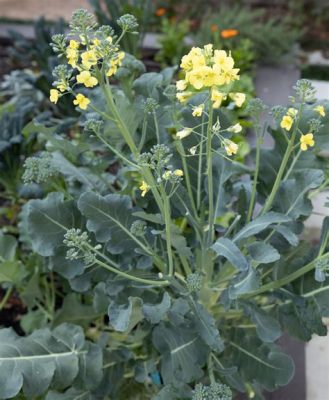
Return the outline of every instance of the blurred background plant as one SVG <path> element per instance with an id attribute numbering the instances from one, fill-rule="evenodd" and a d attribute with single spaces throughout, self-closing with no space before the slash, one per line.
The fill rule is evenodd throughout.
<path id="1" fill-rule="evenodd" d="M 160 33 L 161 35 L 158 41 L 160 46 L 160 50 L 155 54 L 155 60 L 160 63 L 161 66 L 164 67 L 171 65 L 178 65 L 182 56 L 187 50 L 189 46 L 185 39 L 189 32 L 189 21 L 187 20 L 178 21 L 175 17 L 167 18 L 169 17 L 164 17 L 161 21 L 161 29 Z"/>
<path id="2" fill-rule="evenodd" d="M 133 14 L 137 19 L 139 25 L 138 30 L 140 35 L 129 35 L 122 38 L 121 47 L 127 52 L 133 55 L 138 55 L 146 33 L 154 23 L 154 3 L 150 0 L 127 0 L 123 1 L 119 0 L 88 0 L 100 25 L 111 25 L 117 35 L 121 32 L 116 20 L 122 15 L 127 14 Z"/>
<path id="3" fill-rule="evenodd" d="M 284 17 L 268 16 L 265 9 L 254 9 L 237 5 L 231 6 L 224 5 L 218 9 L 207 13 L 201 22 L 200 29 L 196 37 L 198 44 L 206 43 L 216 40 L 216 44 L 229 48 L 239 56 L 240 54 L 240 62 L 246 62 L 249 69 L 254 61 L 262 63 L 278 63 L 285 56 L 290 53 L 294 44 L 299 37 L 299 31 L 291 27 L 290 22 L 290 18 Z"/>

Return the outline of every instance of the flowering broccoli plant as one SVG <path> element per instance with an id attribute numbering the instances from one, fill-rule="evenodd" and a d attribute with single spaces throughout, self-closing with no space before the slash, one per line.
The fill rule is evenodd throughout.
<path id="1" fill-rule="evenodd" d="M 57 104 L 63 96 L 68 96 L 81 112 L 80 127 L 69 138 L 62 137 L 51 128 L 35 124 L 28 129 L 39 133 L 39 140 L 46 142 L 46 151 L 26 160 L 25 182 L 36 182 L 49 195 L 26 203 L 21 214 L 21 241 L 42 260 L 40 270 L 51 274 L 52 302 L 43 304 L 48 317 L 35 323 L 36 330 L 29 336 L 19 337 L 9 330 L 0 330 L 0 398 L 14 397 L 22 390 L 27 399 L 42 396 L 49 400 L 73 398 L 104 399 L 157 399 L 230 400 L 239 392 L 246 392 L 249 398 L 262 398 L 263 390 L 272 391 L 290 382 L 294 372 L 293 360 L 274 343 L 284 332 L 303 340 L 309 340 L 313 333 L 327 334 L 321 318 L 329 315 L 328 250 L 328 218 L 324 219 L 320 241 L 312 245 L 302 239 L 305 219 L 312 213 L 311 197 L 328 186 L 328 165 L 319 152 L 329 147 L 326 133 L 328 106 L 315 102 L 315 91 L 307 80 L 297 82 L 289 107 L 275 107 L 271 112 L 277 127 L 269 129 L 275 141 L 274 149 L 262 148 L 265 132 L 260 120 L 267 107 L 258 99 L 249 101 L 234 88 L 240 74 L 231 55 L 210 45 L 192 49 L 181 61 L 180 80 L 173 86 L 173 68 L 157 73 L 145 73 L 140 62 L 119 49 L 121 37 L 136 30 L 135 18 L 127 14 L 118 20 L 123 35 L 116 37 L 110 27 L 98 27 L 87 11 L 79 10 L 73 15 L 69 36 L 55 35 L 52 46 L 64 62 L 54 70 L 54 86 L 50 94 L 50 101 Z M 244 164 L 237 161 L 240 149 L 235 136 L 243 130 L 244 121 L 231 120 L 231 109 L 245 107 L 256 134 L 256 147 Z"/>

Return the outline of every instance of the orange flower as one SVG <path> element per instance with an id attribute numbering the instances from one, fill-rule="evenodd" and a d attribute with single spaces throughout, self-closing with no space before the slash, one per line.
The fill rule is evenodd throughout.
<path id="1" fill-rule="evenodd" d="M 161 7 L 157 9 L 155 13 L 155 14 L 157 17 L 161 17 L 165 15 L 167 11 L 166 8 L 162 7 Z"/>
<path id="2" fill-rule="evenodd" d="M 221 31 L 221 37 L 225 39 L 231 38 L 239 34 L 239 31 L 235 29 L 229 29 Z"/>
<path id="3" fill-rule="evenodd" d="M 210 28 L 211 32 L 217 32 L 218 30 L 218 26 L 216 24 L 212 24 Z"/>

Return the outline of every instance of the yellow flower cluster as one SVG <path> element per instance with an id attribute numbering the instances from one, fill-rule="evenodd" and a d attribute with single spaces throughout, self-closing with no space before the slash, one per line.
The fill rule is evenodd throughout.
<path id="1" fill-rule="evenodd" d="M 125 52 L 119 51 L 119 47 L 113 44 L 113 38 L 111 36 L 101 39 L 93 38 L 88 44 L 85 37 L 80 37 L 81 41 L 74 40 L 70 40 L 65 51 L 67 62 L 70 66 L 77 69 L 79 73 L 77 74 L 76 79 L 77 83 L 89 88 L 95 87 L 99 83 L 94 68 L 99 63 L 105 66 L 106 76 L 113 76 L 117 71 L 118 67 L 122 65 L 122 62 L 125 56 Z M 67 82 L 59 81 L 57 84 L 56 89 L 51 89 L 50 94 L 50 101 L 56 104 L 60 96 L 60 92 L 62 93 L 66 91 L 71 92 Z M 81 94 L 77 94 L 73 103 L 81 108 L 81 109 L 86 110 L 90 101 L 90 100 Z"/>
<path id="2" fill-rule="evenodd" d="M 186 73 L 184 81 L 180 83 L 178 88 L 181 87 L 184 91 L 184 83 L 192 85 L 195 89 L 199 90 L 205 87 L 221 86 L 229 83 L 239 78 L 238 74 L 239 69 L 234 68 L 234 59 L 223 50 L 217 50 L 213 51 L 213 47 L 210 43 L 202 49 L 194 46 L 189 53 L 182 58 L 181 67 Z"/>
<path id="3" fill-rule="evenodd" d="M 193 47 L 187 55 L 183 56 L 180 65 L 185 74 L 184 79 L 177 81 L 176 85 L 177 93 L 176 98 L 183 103 L 190 99 L 193 95 L 199 91 L 206 89 L 210 90 L 210 97 L 213 104 L 213 108 L 219 108 L 224 100 L 230 97 L 235 103 L 237 107 L 241 107 L 245 101 L 246 97 L 244 93 L 234 93 L 223 90 L 219 90 L 219 87 L 223 87 L 239 79 L 239 69 L 234 67 L 234 60 L 230 54 L 223 50 L 213 50 L 213 45 L 209 44 L 201 48 L 197 47 Z M 202 114 L 200 106 L 193 108 L 193 116 L 200 117 Z"/>

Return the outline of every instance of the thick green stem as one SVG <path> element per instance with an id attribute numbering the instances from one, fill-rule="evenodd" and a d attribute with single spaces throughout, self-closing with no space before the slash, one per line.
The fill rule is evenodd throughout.
<path id="1" fill-rule="evenodd" d="M 293 160 L 283 180 L 284 181 L 286 181 L 289 177 L 293 170 L 300 156 L 302 151 L 300 149 L 297 154 Z"/>
<path id="2" fill-rule="evenodd" d="M 276 178 L 270 194 L 260 214 L 262 215 L 269 211 L 274 201 L 282 179 L 285 170 L 291 154 L 294 148 L 294 144 L 299 125 L 300 118 L 303 110 L 303 106 L 304 100 L 302 100 L 302 103 L 298 112 L 298 118 L 295 124 L 295 126 L 282 161 Z"/>
<path id="3" fill-rule="evenodd" d="M 156 137 L 157 139 L 157 144 L 160 144 L 160 135 L 158 122 L 157 117 L 157 115 L 155 111 L 153 111 L 153 116 L 155 128 Z"/>
<path id="4" fill-rule="evenodd" d="M 198 211 L 200 210 L 201 202 L 201 187 L 203 180 L 202 167 L 203 169 L 203 149 L 204 133 L 204 129 L 205 125 L 204 120 L 204 114 L 202 115 L 201 130 L 201 140 L 199 145 L 198 166 L 197 188 L 197 202 L 196 206 Z"/>
<path id="5" fill-rule="evenodd" d="M 108 143 L 100 134 L 96 133 L 95 133 L 98 139 L 111 151 L 126 163 L 126 164 L 131 166 L 137 169 L 139 169 L 138 165 L 126 158 L 123 154 Z"/>
<path id="6" fill-rule="evenodd" d="M 169 285 L 169 282 L 165 280 L 153 280 L 141 278 L 132 275 L 124 272 L 116 268 L 112 267 L 98 259 L 96 259 L 96 263 L 100 266 L 118 275 L 133 281 L 151 285 L 160 286 L 164 286 Z"/>
<path id="7" fill-rule="evenodd" d="M 195 219 L 198 219 L 198 216 L 196 207 L 193 194 L 189 171 L 186 161 L 186 156 L 183 145 L 182 145 L 181 141 L 177 141 L 176 144 L 179 153 L 181 157 L 182 164 L 184 173 L 184 178 L 189 196 L 193 210 Z"/>
<path id="8" fill-rule="evenodd" d="M 173 276 L 174 272 L 173 253 L 172 254 L 171 232 L 171 220 L 170 201 L 163 187 L 161 186 L 160 185 L 160 190 L 164 203 L 164 215 L 165 227 L 166 243 L 168 262 L 168 274 L 169 276 Z"/>
<path id="9" fill-rule="evenodd" d="M 114 116 L 116 121 L 117 126 L 126 142 L 134 157 L 137 160 L 139 156 L 139 152 L 129 131 L 127 127 L 122 119 L 114 101 L 112 93 L 108 79 L 101 85 L 109 108 L 111 112 Z M 146 181 L 149 186 L 160 210 L 163 214 L 163 204 L 159 193 L 156 186 L 157 186 L 153 176 L 151 172 L 148 167 L 141 167 L 142 173 Z"/>
<path id="10" fill-rule="evenodd" d="M 253 186 L 250 200 L 249 211 L 248 209 L 247 219 L 246 223 L 250 222 L 251 218 L 252 218 L 257 190 L 258 179 L 260 162 L 260 151 L 262 140 L 262 139 L 259 132 L 257 132 L 256 151 L 255 169 L 253 182 Z"/>
<path id="11" fill-rule="evenodd" d="M 209 115 L 207 129 L 207 143 L 206 148 L 207 168 L 208 190 L 209 211 L 208 224 L 208 239 L 207 244 L 209 248 L 212 244 L 214 239 L 214 205 L 213 184 L 213 180 L 212 157 L 212 136 L 213 114 L 213 108 L 211 100 L 209 102 Z"/>

